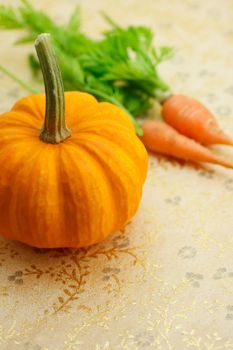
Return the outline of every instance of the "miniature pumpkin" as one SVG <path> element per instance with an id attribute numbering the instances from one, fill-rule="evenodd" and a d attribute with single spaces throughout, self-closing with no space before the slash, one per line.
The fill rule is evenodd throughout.
<path id="1" fill-rule="evenodd" d="M 43 74 L 46 94 L 34 95 L 20 99 L 10 111 L 2 115 L 0 123 L 0 235 L 10 239 L 20 241 L 32 246 L 49 248 L 58 247 L 76 247 L 87 246 L 101 241 L 111 233 L 121 228 L 131 219 L 138 207 L 147 170 L 147 153 L 143 145 L 136 135 L 132 123 L 125 112 L 111 104 L 97 101 L 92 95 L 80 92 L 64 92 L 60 73 L 48 34 L 41 34 L 35 44 Z"/>

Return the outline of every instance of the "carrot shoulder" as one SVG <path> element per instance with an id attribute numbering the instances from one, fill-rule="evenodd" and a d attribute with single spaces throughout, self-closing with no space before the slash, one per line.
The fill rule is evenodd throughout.
<path id="1" fill-rule="evenodd" d="M 173 127 L 182 134 L 195 140 L 205 145 L 220 144 L 233 145 L 233 140 L 229 137 L 221 130 L 216 121 L 212 113 L 202 104 L 196 100 L 182 95 L 173 95 L 164 102 L 162 109 L 162 115 L 164 119 L 167 123 Z"/>
<path id="2" fill-rule="evenodd" d="M 187 160 L 195 162 L 204 162 L 217 164 L 223 166 L 230 168 L 233 168 L 233 164 L 223 160 L 215 155 L 208 149 L 196 142 L 180 134 L 174 129 L 170 126 L 163 122 L 159 121 L 152 121 L 148 120 L 143 124 L 142 128 L 144 133 L 141 139 L 145 146 L 149 151 L 155 152 L 166 155 L 175 157 L 180 159 Z"/>

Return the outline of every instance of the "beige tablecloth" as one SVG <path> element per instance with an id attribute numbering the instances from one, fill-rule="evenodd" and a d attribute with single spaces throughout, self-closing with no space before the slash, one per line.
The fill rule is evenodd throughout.
<path id="1" fill-rule="evenodd" d="M 151 156 L 149 171 L 140 208 L 130 224 L 125 229 L 123 233 L 117 232 L 102 244 L 80 250 L 61 250 L 45 251 L 0 239 L 0 350 L 110 350 L 139 349 L 184 350 L 188 349 L 213 350 L 233 349 L 233 171 L 216 166 L 197 167 L 165 158 Z M 46 9 L 59 21 L 66 18 L 76 3 L 81 5 L 83 12 L 83 24 L 86 31 L 97 36 L 107 26 L 97 12 L 102 9 L 123 25 L 132 24 L 142 24 L 150 26 L 156 33 L 156 43 L 175 46 L 177 52 L 173 59 L 161 66 L 161 73 L 175 91 L 191 95 L 203 101 L 216 114 L 223 129 L 233 136 L 233 0 L 227 0 L 92 0 L 75 1 L 37 0 L 36 6 Z M 18 34 L 0 32 L 1 52 L 0 63 L 21 75 L 24 80 L 31 81 L 25 58 L 31 47 L 11 47 Z M 26 92 L 1 74 L 0 97 L 0 111 L 7 110 L 17 98 Z M 215 151 L 229 159 L 233 159 L 233 151 L 226 147 L 215 147 Z M 19 4 L 19 1 L 8 1 L 0 0 L 1 4 Z"/>

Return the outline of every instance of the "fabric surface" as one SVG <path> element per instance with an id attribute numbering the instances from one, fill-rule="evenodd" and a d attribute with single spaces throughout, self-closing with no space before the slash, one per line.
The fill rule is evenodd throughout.
<path id="1" fill-rule="evenodd" d="M 87 249 L 73 250 L 63 249 L 50 251 L 30 248 L 18 243 L 0 239 L 0 350 L 115 350 L 136 349 L 183 350 L 189 349 L 210 350 L 233 349 L 233 217 L 232 213 L 233 199 L 233 171 L 216 166 L 197 166 L 158 156 L 150 156 L 149 171 L 140 208 L 130 224 L 121 232 L 117 232 L 103 243 Z M 156 33 L 156 44 L 173 45 L 176 49 L 175 57 L 161 66 L 160 72 L 174 90 L 197 98 L 206 104 L 216 115 L 221 126 L 229 135 L 233 136 L 233 60 L 233 0 L 167 0 L 163 1 L 147 0 L 97 0 L 75 1 L 37 0 L 37 6 L 52 14 L 59 21 L 66 18 L 76 4 L 81 4 L 83 12 L 83 24 L 86 31 L 96 36 L 107 26 L 97 12 L 103 10 L 123 25 L 132 24 L 142 24 L 150 26 Z M 30 73 L 26 65 L 26 54 L 32 48 L 11 47 L 18 35 L 14 32 L 0 32 L 1 52 L 0 63 L 21 75 L 23 80 L 30 81 Z M 8 110 L 16 99 L 26 92 L 1 74 L 0 97 L 0 112 Z M 233 151 L 226 147 L 213 147 L 214 151 L 233 161 Z M 19 5 L 19 1 L 7 1 L 7 4 Z"/>

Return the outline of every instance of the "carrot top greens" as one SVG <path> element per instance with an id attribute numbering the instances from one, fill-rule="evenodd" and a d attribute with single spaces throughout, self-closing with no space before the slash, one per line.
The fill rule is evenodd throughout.
<path id="1" fill-rule="evenodd" d="M 78 90 L 87 92 L 96 96 L 98 100 L 108 101 L 117 105 L 127 111 L 135 125 L 137 132 L 140 133 L 140 129 L 134 117 L 142 115 L 150 108 L 154 98 L 158 98 L 170 89 L 160 77 L 157 70 L 157 66 L 172 55 L 172 49 L 168 47 L 154 48 L 153 43 L 153 33 L 149 28 L 142 26 L 130 26 L 124 29 L 106 15 L 102 15 L 110 26 L 109 30 L 103 33 L 100 39 L 93 39 L 83 32 L 81 28 L 80 13 L 79 7 L 75 10 L 66 24 L 59 25 L 42 11 L 36 9 L 26 0 L 21 0 L 21 5 L 17 8 L 1 5 L 0 10 L 0 29 L 22 29 L 26 33 L 15 43 L 20 44 L 33 42 L 40 33 L 49 32 L 52 38 L 54 47 L 58 57 L 66 90 Z M 34 77 L 41 80 L 39 64 L 34 54 L 30 54 L 28 58 Z"/>

